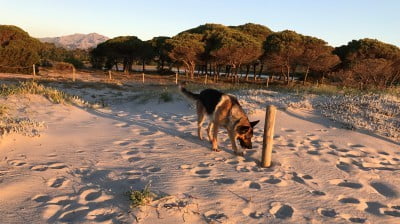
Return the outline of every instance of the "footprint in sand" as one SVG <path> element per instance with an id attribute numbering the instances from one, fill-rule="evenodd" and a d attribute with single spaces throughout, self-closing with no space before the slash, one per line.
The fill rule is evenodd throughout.
<path id="1" fill-rule="evenodd" d="M 337 162 L 336 166 L 338 169 L 343 171 L 349 173 L 352 171 L 352 168 L 350 164 L 344 161 L 338 161 L 338 164 Z"/>
<path id="2" fill-rule="evenodd" d="M 315 196 L 325 196 L 326 194 L 327 193 L 317 190 L 311 190 L 310 193 Z"/>
<path id="3" fill-rule="evenodd" d="M 261 178 L 260 180 L 261 182 L 270 184 L 280 186 L 287 186 L 287 182 L 281 179 L 274 176 L 275 175 L 270 175 L 269 177 L 265 178 Z"/>
<path id="4" fill-rule="evenodd" d="M 349 197 L 341 195 L 340 197 L 339 195 L 339 199 L 338 201 L 344 204 L 360 204 L 360 200 L 356 199 L 358 198 Z"/>
<path id="5" fill-rule="evenodd" d="M 51 198 L 50 196 L 43 194 L 39 194 L 33 197 L 32 198 L 33 201 L 40 202 L 46 202 L 50 200 Z"/>
<path id="6" fill-rule="evenodd" d="M 259 211 L 253 211 L 253 210 L 249 208 L 246 208 L 242 210 L 242 213 L 245 215 L 250 217 L 251 218 L 255 219 L 259 219 L 263 217 L 264 217 L 264 213 Z"/>
<path id="7" fill-rule="evenodd" d="M 326 208 L 318 208 L 317 211 L 320 215 L 325 216 L 323 217 L 335 218 L 338 214 L 334 209 Z"/>
<path id="8" fill-rule="evenodd" d="M 138 157 L 131 157 L 127 159 L 129 163 L 130 161 L 132 163 L 133 162 L 137 162 L 142 160 L 144 158 Z"/>
<path id="9" fill-rule="evenodd" d="M 204 217 L 206 218 L 207 223 L 216 223 L 214 222 L 221 223 L 225 223 L 228 219 L 228 217 L 223 213 L 219 212 L 215 210 L 211 210 L 204 213 Z"/>
<path id="10" fill-rule="evenodd" d="M 330 183 L 341 187 L 345 187 L 355 189 L 359 189 L 363 187 L 363 185 L 359 183 L 347 181 L 347 180 L 338 179 L 334 179 L 329 181 Z"/>
<path id="11" fill-rule="evenodd" d="M 123 127 L 128 127 L 130 126 L 126 123 L 117 123 L 113 125 L 116 127 L 120 127 L 125 128 Z"/>
<path id="12" fill-rule="evenodd" d="M 237 159 L 229 159 L 224 162 L 231 165 L 235 165 L 239 164 L 239 161 Z"/>
<path id="13" fill-rule="evenodd" d="M 191 173 L 201 178 L 208 178 L 210 175 L 212 171 L 212 170 L 207 168 L 201 167 L 196 167 L 191 170 Z"/>
<path id="14" fill-rule="evenodd" d="M 400 212 L 396 210 L 386 210 L 385 209 L 384 214 L 387 215 L 395 217 L 400 217 Z"/>
<path id="15" fill-rule="evenodd" d="M 390 198 L 394 198 L 398 196 L 398 194 L 394 189 L 394 187 L 393 187 L 388 184 L 381 182 L 371 182 L 370 184 L 373 189 L 378 193 L 385 197 Z"/>
<path id="16" fill-rule="evenodd" d="M 215 179 L 211 180 L 211 182 L 222 185 L 222 184 L 226 185 L 230 185 L 236 183 L 236 180 L 229 178 L 217 178 L 219 179 Z"/>
<path id="17" fill-rule="evenodd" d="M 349 221 L 353 223 L 364 223 L 368 220 L 365 218 L 358 218 L 353 217 L 349 218 Z"/>
<path id="18" fill-rule="evenodd" d="M 13 166 L 18 166 L 16 167 L 22 166 L 26 164 L 27 163 L 21 160 L 11 160 L 7 162 L 9 163 L 9 164 Z"/>
<path id="19" fill-rule="evenodd" d="M 79 198 L 78 202 L 81 204 L 85 204 L 95 202 L 102 202 L 113 199 L 112 198 L 112 197 L 103 193 L 100 189 L 90 188 L 92 189 L 87 189 L 83 190 L 79 196 Z"/>
<path id="20" fill-rule="evenodd" d="M 290 205 L 279 203 L 281 202 L 275 202 L 271 203 L 271 209 L 268 211 L 277 218 L 282 219 L 288 219 L 292 217 L 294 212 L 294 210 Z"/>
<path id="21" fill-rule="evenodd" d="M 261 189 L 261 185 L 257 182 L 251 181 L 245 181 L 245 185 L 250 189 L 260 190 Z"/>
<path id="22" fill-rule="evenodd" d="M 140 171 L 138 170 L 130 170 L 125 172 L 124 171 L 123 175 L 132 176 L 140 176 L 144 174 Z"/>
<path id="23" fill-rule="evenodd" d="M 293 172 L 292 175 L 293 175 L 291 179 L 292 180 L 301 184 L 306 184 L 305 180 L 303 179 L 311 180 L 309 179 L 313 179 L 312 176 L 308 175 L 304 175 L 301 177 L 295 172 Z"/>
<path id="24" fill-rule="evenodd" d="M 48 169 L 48 166 L 46 165 L 35 165 L 30 168 L 30 169 L 34 171 L 44 171 Z"/>
<path id="25" fill-rule="evenodd" d="M 53 169 L 60 169 L 67 168 L 67 165 L 63 163 L 60 163 L 56 162 L 54 163 L 50 163 L 48 164 L 48 168 Z"/>
<path id="26" fill-rule="evenodd" d="M 62 186 L 68 182 L 69 181 L 66 181 L 64 177 L 56 177 L 58 178 L 53 178 L 49 179 L 48 184 L 47 184 L 49 187 L 58 188 Z"/>
<path id="27" fill-rule="evenodd" d="M 149 166 L 151 167 L 148 167 L 146 168 L 148 172 L 152 173 L 156 173 L 161 171 L 162 169 L 159 167 Z"/>
<path id="28" fill-rule="evenodd" d="M 72 223 L 76 222 L 79 220 L 85 219 L 90 210 L 91 209 L 87 206 L 83 206 L 76 209 L 71 210 L 63 213 L 60 215 L 59 221 L 63 222 Z"/>
<path id="29" fill-rule="evenodd" d="M 69 196 L 57 196 L 59 197 L 55 197 L 46 203 L 49 205 L 55 205 L 64 206 L 69 205 L 75 202 L 74 199 Z"/>
<path id="30" fill-rule="evenodd" d="M 114 145 L 125 146 L 130 144 L 130 141 L 114 141 L 113 143 Z"/>
<path id="31" fill-rule="evenodd" d="M 380 202 L 371 201 L 369 202 L 364 202 L 366 203 L 362 205 L 358 208 L 365 208 L 364 211 L 368 213 L 372 214 L 376 216 L 382 216 L 381 208 L 387 208 L 387 206 L 380 203 Z"/>
<path id="32" fill-rule="evenodd" d="M 118 214 L 114 212 L 110 211 L 110 209 L 100 208 L 90 211 L 87 215 L 87 217 L 89 220 L 93 220 L 95 222 L 105 222 L 115 218 Z M 110 223 L 115 223 L 113 222 L 112 222 Z"/>
<path id="33" fill-rule="evenodd" d="M 252 168 L 249 166 L 238 165 L 237 167 L 236 165 L 236 171 L 241 172 L 250 172 Z"/>

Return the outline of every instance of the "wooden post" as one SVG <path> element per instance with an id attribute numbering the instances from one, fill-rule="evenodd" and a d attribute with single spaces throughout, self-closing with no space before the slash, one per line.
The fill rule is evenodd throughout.
<path id="1" fill-rule="evenodd" d="M 34 63 L 32 67 L 33 69 L 33 80 L 35 80 L 36 76 L 35 65 Z"/>
<path id="2" fill-rule="evenodd" d="M 265 123 L 264 130 L 264 136 L 263 141 L 262 154 L 261 167 L 270 167 L 271 165 L 272 150 L 275 121 L 276 111 L 276 107 L 272 105 L 268 105 L 266 111 Z"/>
<path id="3" fill-rule="evenodd" d="M 75 81 L 75 67 L 72 67 L 72 73 L 73 71 L 72 77 L 74 83 Z"/>
<path id="4" fill-rule="evenodd" d="M 204 83 L 206 86 L 207 82 L 208 76 L 206 72 L 205 77 Z"/>
<path id="5" fill-rule="evenodd" d="M 112 78 L 112 74 L 110 69 L 108 73 L 109 73 L 109 80 L 113 79 Z"/>
<path id="6" fill-rule="evenodd" d="M 268 89 L 269 85 L 269 75 L 266 80 L 266 86 Z"/>
<path id="7" fill-rule="evenodd" d="M 176 75 L 175 84 L 178 84 L 178 73 L 176 71 Z"/>
<path id="8" fill-rule="evenodd" d="M 145 77 L 143 72 L 142 74 L 142 82 L 144 85 L 145 81 Z"/>

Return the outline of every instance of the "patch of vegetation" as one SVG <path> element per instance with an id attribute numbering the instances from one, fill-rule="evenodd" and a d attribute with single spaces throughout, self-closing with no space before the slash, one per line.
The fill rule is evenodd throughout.
<path id="1" fill-rule="evenodd" d="M 7 115 L 9 108 L 8 107 L 4 105 L 0 105 L 0 118 L 1 118 L 6 115 Z"/>
<path id="2" fill-rule="evenodd" d="M 149 205 L 157 195 L 154 193 L 150 191 L 150 184 L 147 184 L 144 189 L 139 191 L 135 190 L 130 190 L 132 191 L 128 192 L 129 199 L 131 202 L 131 207 L 134 208 L 142 206 Z"/>
<path id="3" fill-rule="evenodd" d="M 172 102 L 173 100 L 173 98 L 171 92 L 169 92 L 167 88 L 164 88 L 159 97 L 159 102 L 165 102 L 163 103 Z"/>
<path id="4" fill-rule="evenodd" d="M 10 133 L 17 133 L 31 137 L 38 136 L 41 129 L 45 128 L 45 124 L 42 122 L 35 121 L 28 118 L 17 118 L 1 117 L 0 120 L 0 136 Z"/>
<path id="5" fill-rule="evenodd" d="M 72 96 L 70 96 L 65 93 L 50 87 L 46 87 L 37 83 L 33 81 L 29 81 L 25 82 L 21 82 L 17 84 L 12 84 L 8 85 L 2 84 L 0 87 L 0 96 L 5 96 L 23 94 L 32 94 L 41 95 L 45 97 L 54 103 L 58 103 L 71 102 L 72 98 Z"/>

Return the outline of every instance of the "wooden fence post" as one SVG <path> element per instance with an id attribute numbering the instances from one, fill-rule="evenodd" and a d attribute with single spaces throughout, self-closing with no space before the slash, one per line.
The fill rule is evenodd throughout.
<path id="1" fill-rule="evenodd" d="M 178 84 L 178 73 L 176 71 L 176 73 L 175 76 L 176 74 L 175 80 L 175 84 Z"/>
<path id="2" fill-rule="evenodd" d="M 143 72 L 142 74 L 142 82 L 144 85 L 145 81 L 145 76 Z"/>
<path id="3" fill-rule="evenodd" d="M 109 75 L 109 80 L 113 79 L 112 78 L 112 75 L 111 70 L 108 71 Z"/>
<path id="4" fill-rule="evenodd" d="M 73 71 L 72 77 L 74 83 L 75 81 L 75 67 L 72 67 L 72 73 Z"/>
<path id="5" fill-rule="evenodd" d="M 33 69 L 33 80 L 35 80 L 36 76 L 35 65 L 34 63 L 32 67 Z"/>
<path id="6" fill-rule="evenodd" d="M 275 121 L 276 111 L 276 107 L 272 105 L 268 105 L 266 111 L 265 123 L 264 130 L 263 145 L 262 150 L 261 167 L 270 167 L 271 165 L 272 150 Z"/>
<path id="7" fill-rule="evenodd" d="M 207 82 L 208 76 L 206 72 L 205 77 L 204 83 L 206 86 Z"/>
<path id="8" fill-rule="evenodd" d="M 269 85 L 269 75 L 266 80 L 266 86 L 268 89 Z"/>

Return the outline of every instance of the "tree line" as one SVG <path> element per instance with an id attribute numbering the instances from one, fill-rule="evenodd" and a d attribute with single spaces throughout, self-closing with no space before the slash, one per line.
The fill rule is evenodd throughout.
<path id="1" fill-rule="evenodd" d="M 52 66 L 53 63 L 58 62 L 66 62 L 72 64 L 77 68 L 80 68 L 84 66 L 84 62 L 89 60 L 89 55 L 87 51 L 78 49 L 74 50 L 68 50 L 60 47 L 56 47 L 54 44 L 41 42 L 35 38 L 30 37 L 28 33 L 18 27 L 9 25 L 0 25 L 0 72 L 21 73 L 31 73 L 33 64 L 40 66 Z"/>
<path id="2" fill-rule="evenodd" d="M 143 41 L 133 36 L 115 38 L 102 43 L 90 52 L 92 63 L 95 67 L 108 69 L 117 68 L 119 64 L 123 65 L 122 71 L 130 72 L 134 61 L 140 62 L 143 66 L 150 61 L 155 61 L 160 72 L 176 67 L 182 67 L 187 71 L 189 78 L 194 78 L 196 73 L 218 76 L 237 76 L 242 73 L 246 80 L 252 75 L 253 80 L 263 75 L 276 76 L 287 84 L 296 78 L 306 83 L 309 78 L 322 82 L 326 80 L 360 88 L 377 87 L 384 88 L 400 84 L 400 49 L 396 46 L 385 43 L 375 39 L 367 39 L 354 40 L 345 45 L 335 48 L 328 45 L 326 41 L 315 37 L 303 35 L 291 30 L 286 30 L 279 32 L 274 32 L 267 27 L 251 23 L 238 26 L 226 26 L 218 24 L 205 24 L 182 32 L 173 37 L 156 37 L 147 41 Z"/>
<path id="3" fill-rule="evenodd" d="M 178 69 L 183 68 L 190 78 L 204 74 L 216 76 L 242 77 L 247 80 L 251 78 L 256 79 L 265 75 L 277 77 L 287 84 L 296 79 L 306 83 L 310 80 L 327 81 L 334 82 L 347 86 L 362 88 L 376 87 L 385 88 L 400 84 L 400 49 L 396 46 L 385 43 L 375 39 L 368 39 L 352 40 L 346 45 L 334 48 L 319 38 L 300 34 L 290 30 L 275 32 L 264 26 L 251 23 L 238 26 L 226 26 L 219 24 L 205 24 L 182 32 L 172 37 L 159 36 L 145 42 L 134 36 L 122 36 L 114 38 L 100 44 L 89 52 L 83 51 L 68 51 L 50 44 L 42 44 L 17 27 L 11 26 L 0 26 L 0 71 L 8 70 L 3 66 L 15 67 L 37 63 L 44 65 L 53 61 L 69 61 L 76 64 L 88 59 L 94 68 L 107 70 L 114 69 L 128 73 L 132 71 L 132 65 L 141 63 L 143 71 L 148 63 L 156 64 L 159 73 L 169 73 L 174 66 Z M 23 70 L 13 70 L 13 72 L 23 72 Z"/>

